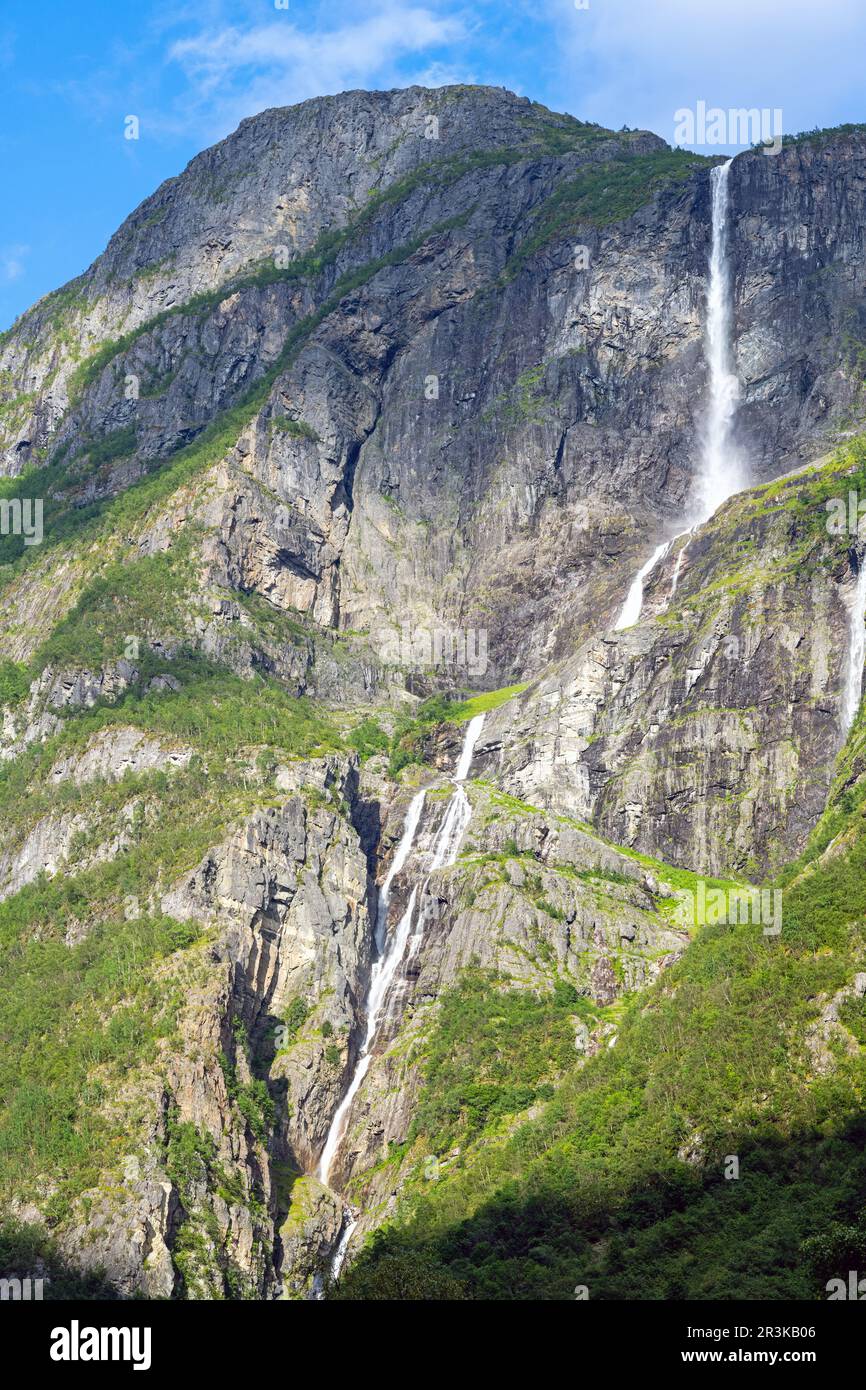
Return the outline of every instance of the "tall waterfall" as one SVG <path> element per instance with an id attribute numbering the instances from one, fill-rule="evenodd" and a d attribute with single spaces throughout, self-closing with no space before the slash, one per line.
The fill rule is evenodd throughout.
<path id="1" fill-rule="evenodd" d="M 850 637 L 847 666 L 843 691 L 842 710 L 843 733 L 847 734 L 856 718 L 861 701 L 864 663 L 866 659 L 866 553 L 861 558 L 859 571 L 850 609 Z"/>
<path id="2" fill-rule="evenodd" d="M 745 474 L 733 442 L 733 426 L 739 395 L 739 383 L 733 364 L 733 318 L 731 272 L 728 254 L 729 228 L 729 173 L 733 159 L 712 168 L 711 174 L 711 240 L 704 339 L 704 352 L 708 370 L 709 401 L 702 431 L 700 464 L 688 526 L 669 541 L 660 545 L 635 577 L 613 629 L 618 631 L 639 621 L 642 609 L 645 580 L 682 535 L 688 538 L 679 551 L 669 599 L 674 597 L 690 535 L 697 527 L 710 518 L 724 501 L 745 486 Z"/>
<path id="3" fill-rule="evenodd" d="M 422 886 L 417 881 L 412 888 L 406 908 L 394 932 L 387 937 L 388 904 L 393 880 L 404 865 L 413 847 L 426 793 L 422 790 L 413 799 L 408 809 L 401 839 L 381 891 L 375 933 L 378 956 L 372 968 L 366 1003 L 367 1028 L 349 1086 L 332 1120 L 319 1163 L 319 1178 L 327 1186 L 335 1157 L 344 1135 L 350 1109 L 370 1066 L 381 1023 L 390 1017 L 390 996 L 398 969 L 406 956 L 417 902 L 424 897 L 430 872 L 454 863 L 471 813 L 471 805 L 462 784 L 468 776 L 474 751 L 484 720 L 482 713 L 468 723 L 459 760 L 453 776 L 454 791 L 448 801 L 441 825 L 434 839 Z M 332 1278 L 339 1276 L 357 1220 L 348 1212 L 331 1267 Z M 419 928 L 423 927 L 423 908 Z M 321 1295 L 320 1284 L 315 1291 Z"/>
<path id="4" fill-rule="evenodd" d="M 701 467 L 697 482 L 697 524 L 707 520 L 724 501 L 746 484 L 732 439 L 733 424 L 739 397 L 739 384 L 733 364 L 733 318 L 731 273 L 728 255 L 729 227 L 729 173 L 733 160 L 729 160 L 711 170 L 712 228 L 705 335 L 705 350 L 709 381 L 709 403 L 704 425 Z"/>

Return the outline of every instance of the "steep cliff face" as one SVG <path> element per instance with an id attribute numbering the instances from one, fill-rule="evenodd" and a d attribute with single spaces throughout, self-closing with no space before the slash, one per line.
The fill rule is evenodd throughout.
<path id="1" fill-rule="evenodd" d="M 828 529 L 827 503 L 866 489 L 860 442 L 866 140 L 850 131 L 739 157 L 729 175 L 735 361 L 742 392 L 735 433 L 755 484 L 675 543 L 649 576 L 639 623 L 612 630 L 634 572 L 684 525 L 700 462 L 707 378 L 703 345 L 713 161 L 674 152 L 648 132 L 606 132 L 492 88 L 347 94 L 257 116 L 146 200 L 80 280 L 46 297 L 0 339 L 1 499 L 43 498 L 45 538 L 1 537 L 0 917 L 4 1212 L 47 1227 L 74 1269 L 102 1270 L 123 1295 L 272 1298 L 309 1296 L 350 1231 L 352 1258 L 372 1227 L 474 1179 L 565 1097 L 615 1070 L 642 1013 L 666 1009 L 666 971 L 688 980 L 694 927 L 678 910 L 700 875 L 757 882 L 802 853 L 827 803 L 859 787 L 861 733 L 846 745 L 862 548 L 855 531 Z M 390 943 L 414 892 L 415 914 L 327 1182 L 319 1159 L 366 1042 L 381 893 L 419 787 L 424 807 L 380 924 Z M 450 859 L 431 869 L 469 717 L 486 714 L 465 787 L 468 821 Z M 860 995 L 843 971 L 807 1026 L 826 1076 L 838 1019 Z M 683 1164 L 702 1151 L 697 1121 L 681 1115 L 673 1152 Z M 446 655 L 419 661 L 417 640 L 445 630 Z M 471 664 L 459 642 L 482 634 L 485 660 Z"/>
<path id="2" fill-rule="evenodd" d="M 664 867 L 624 855 L 569 819 L 549 815 L 481 784 L 472 791 L 472 812 L 457 865 L 424 874 L 430 841 L 445 813 L 447 801 L 432 802 L 427 830 L 423 825 L 398 880 L 392 908 L 395 925 L 405 907 L 409 884 L 423 883 L 417 906 L 418 929 L 399 969 L 371 1066 L 347 1118 L 344 1135 L 331 1176 L 362 1212 L 356 1239 L 391 1209 L 402 1186 L 459 1155 L 428 1152 L 429 1137 L 415 1123 L 433 1036 L 445 1001 L 458 992 L 467 971 L 485 984 L 485 1011 L 494 1015 L 520 994 L 558 1002 L 556 1047 L 529 1079 L 520 1078 L 520 1062 L 514 1057 L 504 1070 L 524 1082 L 524 1105 L 540 1097 L 567 1069 L 616 1041 L 617 1001 L 648 984 L 685 949 L 689 932 L 678 911 L 677 889 L 665 877 Z M 457 1051 L 465 1040 L 458 1036 L 451 1041 Z"/>
<path id="3" fill-rule="evenodd" d="M 708 874 L 738 873 L 758 880 L 800 853 L 825 804 L 837 755 L 845 739 L 844 697 L 859 557 L 850 535 L 828 532 L 827 501 L 862 489 L 862 462 L 843 452 L 839 461 L 736 496 L 697 532 L 681 539 L 649 578 L 641 622 L 635 628 L 596 636 L 487 721 L 481 764 L 514 794 L 590 821 L 615 841 Z"/>
<path id="4" fill-rule="evenodd" d="M 731 242 L 736 300 L 736 361 L 743 391 L 738 431 L 755 477 L 770 477 L 820 454 L 823 442 L 840 430 L 858 432 L 864 420 L 864 262 L 862 233 L 866 192 L 866 134 L 861 130 L 842 136 L 829 132 L 821 137 L 785 145 L 777 157 L 745 156 L 735 160 L 730 183 L 733 212 Z"/>
<path id="5" fill-rule="evenodd" d="M 537 669 L 595 629 L 598 612 L 611 612 L 647 544 L 682 514 L 694 481 L 705 375 L 700 335 L 708 255 L 708 161 L 671 153 L 650 134 L 611 134 L 486 88 L 403 93 L 353 94 L 256 117 L 136 211 L 82 281 L 41 303 L 3 339 L 5 470 L 49 464 L 41 481 L 65 512 L 109 498 L 158 465 L 213 470 L 218 501 L 200 520 L 219 534 L 205 551 L 213 583 L 253 590 L 322 624 L 367 633 L 382 653 L 403 625 L 488 630 L 489 686 Z M 777 160 L 746 154 L 731 178 L 739 369 L 744 384 L 743 439 L 759 472 L 770 475 L 813 454 L 859 416 L 858 314 L 864 264 L 857 230 L 863 213 L 863 138 L 843 136 L 827 145 L 787 147 Z"/>

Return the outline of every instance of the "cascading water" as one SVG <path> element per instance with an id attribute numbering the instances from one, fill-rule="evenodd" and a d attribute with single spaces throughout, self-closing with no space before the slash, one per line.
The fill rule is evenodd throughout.
<path id="1" fill-rule="evenodd" d="M 679 551 L 668 602 L 675 594 L 689 538 L 696 528 L 711 517 L 722 503 L 745 486 L 744 470 L 733 443 L 733 427 L 739 395 L 739 382 L 733 367 L 733 319 L 731 277 L 728 253 L 729 229 L 729 173 L 733 160 L 729 160 L 711 170 L 711 241 L 704 340 L 704 351 L 708 369 L 709 399 L 702 435 L 701 463 L 696 482 L 695 495 L 688 526 L 669 541 L 659 546 L 634 579 L 614 628 L 620 630 L 637 622 L 642 611 L 645 580 L 681 536 L 688 537 Z"/>
<path id="2" fill-rule="evenodd" d="M 692 533 L 692 527 L 685 533 L 679 533 L 688 537 L 679 551 L 673 573 L 670 592 L 668 599 L 668 604 L 672 601 L 676 594 L 685 554 L 688 547 L 688 538 L 690 538 Z M 674 538 L 673 545 L 679 536 Z"/>
<path id="3" fill-rule="evenodd" d="M 842 724 L 843 734 L 847 735 L 858 713 L 862 694 L 864 660 L 866 660 L 866 554 L 860 559 L 860 567 L 850 609 L 850 637 L 847 668 L 842 701 Z"/>
<path id="4" fill-rule="evenodd" d="M 430 910 L 430 902 L 427 896 L 428 876 L 438 869 L 452 865 L 456 860 L 465 831 L 471 817 L 471 805 L 462 784 L 468 775 L 475 746 L 485 717 L 479 714 L 468 726 L 460 759 L 452 779 L 455 789 L 447 805 L 445 814 L 432 846 L 428 868 L 421 894 L 421 905 L 415 931 L 409 936 L 405 954 L 407 964 L 413 959 L 423 940 Z M 399 991 L 395 989 L 392 993 L 384 1020 L 390 1024 L 393 1019 L 399 1003 Z"/>
<path id="5" fill-rule="evenodd" d="M 664 557 L 668 552 L 671 542 L 667 542 L 659 545 L 649 560 L 638 572 L 631 585 L 620 613 L 614 626 L 614 630 L 620 630 L 632 626 L 639 620 L 643 605 L 644 581 L 649 574 Z"/>
<path id="6" fill-rule="evenodd" d="M 706 521 L 724 501 L 744 486 L 745 481 L 732 438 L 733 425 L 739 396 L 739 382 L 733 367 L 733 315 L 731 278 L 728 254 L 729 226 L 729 173 L 734 160 L 729 160 L 711 170 L 712 228 L 705 337 L 705 350 L 709 379 L 709 402 L 703 436 L 702 465 L 698 479 L 696 524 Z"/>
<path id="7" fill-rule="evenodd" d="M 366 1003 L 367 1026 L 365 1036 L 349 1086 L 332 1120 L 319 1163 L 319 1179 L 327 1186 L 336 1154 L 343 1137 L 350 1108 L 372 1062 L 374 1044 L 382 1022 L 391 1018 L 390 1006 L 383 1013 L 399 967 L 407 952 L 419 889 L 417 882 L 413 887 L 405 910 L 395 931 L 387 938 L 388 905 L 393 881 L 405 864 L 413 847 L 426 793 L 422 790 L 413 799 L 408 810 L 401 839 L 381 891 L 375 933 L 378 958 L 372 968 Z M 430 872 L 454 863 L 471 813 L 471 805 L 462 784 L 468 775 L 474 751 L 484 720 L 483 713 L 470 720 L 453 779 L 454 790 L 447 804 L 443 820 L 434 840 L 420 897 L 424 896 Z M 357 1221 L 355 1214 L 348 1212 L 331 1265 L 331 1276 L 335 1278 L 340 1274 Z M 313 1293 L 321 1297 L 321 1282 L 317 1281 Z M 420 930 L 412 939 L 414 949 L 422 934 Z M 423 912 L 419 928 L 423 927 Z"/>
<path id="8" fill-rule="evenodd" d="M 413 799 L 408 810 L 402 836 L 392 865 L 381 892 L 375 935 L 379 957 L 373 964 L 366 1003 L 367 1023 L 366 1034 L 350 1084 L 333 1118 L 320 1159 L 319 1174 L 322 1182 L 327 1185 L 331 1168 L 343 1131 L 348 1111 L 370 1065 L 372 1044 L 377 1028 L 381 1007 L 394 975 L 408 935 L 418 887 L 412 891 L 406 910 L 390 941 L 385 942 L 389 896 L 394 877 L 405 862 L 412 847 L 423 807 L 425 792 L 421 791 Z"/>
<path id="9" fill-rule="evenodd" d="M 422 789 L 413 799 L 409 806 L 402 836 L 379 895 L 375 942 L 380 957 L 384 951 L 391 886 L 396 876 L 402 869 L 411 850 L 424 804 L 425 793 Z"/>

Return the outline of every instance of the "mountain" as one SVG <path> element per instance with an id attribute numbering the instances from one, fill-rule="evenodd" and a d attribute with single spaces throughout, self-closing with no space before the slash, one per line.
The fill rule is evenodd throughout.
<path id="1" fill-rule="evenodd" d="M 863 875 L 864 727 L 859 711 L 866 596 L 855 505 L 866 483 L 866 129 L 824 130 L 725 163 L 670 149 L 655 134 L 588 125 L 496 88 L 346 93 L 256 115 L 142 203 L 84 275 L 41 300 L 0 337 L 1 698 L 0 1059 L 1 1263 L 11 1271 L 42 1262 L 54 1291 L 197 1298 L 572 1297 L 744 1297 L 792 1297 L 811 1297 L 862 1248 L 862 1101 L 866 1039 Z M 735 394 L 727 443 L 742 465 L 740 485 L 707 510 L 708 406 L 725 364 L 708 350 L 708 283 L 714 274 Z M 747 916 L 708 921 L 682 907 L 757 888 L 781 906 L 781 932 Z"/>

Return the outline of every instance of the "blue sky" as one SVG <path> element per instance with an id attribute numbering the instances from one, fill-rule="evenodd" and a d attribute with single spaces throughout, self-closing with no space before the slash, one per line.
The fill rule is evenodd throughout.
<path id="1" fill-rule="evenodd" d="M 475 82 L 506 86 L 560 110 L 616 127 L 647 127 L 672 141 L 675 110 L 703 101 L 712 106 L 782 108 L 786 132 L 866 118 L 862 73 L 866 39 L 865 0 L 544 0 L 369 0 L 363 5 L 340 0 L 319 4 L 301 0 L 180 0 L 4 0 L 0 12 L 0 152 L 6 193 L 0 230 L 0 329 L 42 294 L 85 269 L 126 215 L 163 180 L 181 170 L 195 152 L 230 132 L 242 118 L 266 107 L 351 88 Z M 124 120 L 131 114 L 140 118 L 140 139 L 124 139 Z"/>

